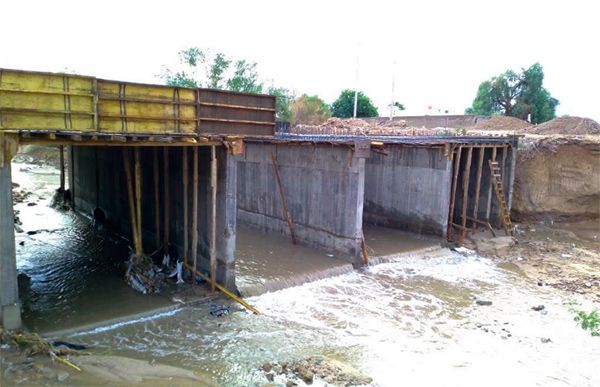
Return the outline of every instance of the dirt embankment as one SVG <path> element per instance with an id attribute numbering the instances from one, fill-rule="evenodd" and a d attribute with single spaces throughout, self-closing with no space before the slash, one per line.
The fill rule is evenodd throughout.
<path id="1" fill-rule="evenodd" d="M 20 148 L 18 153 L 14 157 L 13 161 L 23 163 L 39 165 L 48 165 L 56 168 L 60 168 L 60 155 L 58 146 L 36 145 L 25 145 Z M 65 166 L 68 162 L 68 158 L 65 150 Z"/>
<path id="2" fill-rule="evenodd" d="M 589 136 L 580 138 L 572 137 L 528 137 L 521 139 L 517 158 L 512 205 L 512 216 L 516 221 L 531 220 L 562 220 L 591 219 L 600 218 L 600 136 Z"/>

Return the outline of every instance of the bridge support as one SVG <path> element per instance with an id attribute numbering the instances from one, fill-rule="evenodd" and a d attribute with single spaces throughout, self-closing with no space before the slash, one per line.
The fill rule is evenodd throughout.
<path id="1" fill-rule="evenodd" d="M 0 324 L 6 329 L 18 329 L 21 325 L 20 305 L 18 295 L 14 225 L 14 217 L 12 199 L 11 160 L 19 146 L 16 139 L 0 133 Z"/>

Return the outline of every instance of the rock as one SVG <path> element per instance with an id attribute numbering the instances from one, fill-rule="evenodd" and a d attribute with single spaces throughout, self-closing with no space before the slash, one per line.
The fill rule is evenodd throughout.
<path id="1" fill-rule="evenodd" d="M 13 182 L 12 182 L 12 188 L 17 188 L 21 186 L 17 183 Z"/>
<path id="2" fill-rule="evenodd" d="M 538 286 L 543 286 L 544 284 L 542 280 L 538 280 L 537 283 Z"/>
<path id="3" fill-rule="evenodd" d="M 287 381 L 285 385 L 287 387 L 292 387 L 298 385 L 295 382 L 291 381 Z"/>
<path id="4" fill-rule="evenodd" d="M 533 306 L 531 309 L 535 311 L 541 311 L 545 309 L 544 305 L 536 305 L 538 306 Z"/>
<path id="5" fill-rule="evenodd" d="M 515 239 L 510 236 L 503 236 L 501 237 L 490 238 L 482 239 L 476 241 L 476 249 L 479 254 L 486 256 L 492 255 L 501 256 L 506 256 L 510 252 L 510 248 L 515 245 Z"/>
<path id="6" fill-rule="evenodd" d="M 549 338 L 541 338 L 541 342 L 543 343 L 547 343 L 551 342 L 551 339 Z"/>
<path id="7" fill-rule="evenodd" d="M 30 202 L 26 204 L 28 205 L 26 206 L 31 206 L 29 207 L 34 206 L 35 206 L 38 204 L 34 202 Z"/>
<path id="8" fill-rule="evenodd" d="M 272 370 L 272 366 L 271 363 L 267 362 L 265 362 L 261 367 L 264 372 L 270 372 Z"/>
<path id="9" fill-rule="evenodd" d="M 307 366 L 303 365 L 298 365 L 295 369 L 294 371 L 299 378 L 303 380 L 306 384 L 312 384 L 314 379 L 314 374 Z"/>
<path id="10" fill-rule="evenodd" d="M 26 232 L 28 233 L 26 234 L 30 235 L 34 235 L 38 233 L 38 231 L 36 230 L 31 230 Z"/>
<path id="11" fill-rule="evenodd" d="M 274 374 L 271 372 L 267 373 L 266 372 L 265 377 L 266 377 L 268 381 L 273 382 L 274 380 Z"/>
<path id="12" fill-rule="evenodd" d="M 476 304 L 480 306 L 488 306 L 492 305 L 492 301 L 480 300 L 476 300 Z"/>
<path id="13" fill-rule="evenodd" d="M 274 364 L 273 367 L 273 372 L 277 374 L 279 374 L 283 373 L 283 368 L 282 366 L 278 364 Z"/>

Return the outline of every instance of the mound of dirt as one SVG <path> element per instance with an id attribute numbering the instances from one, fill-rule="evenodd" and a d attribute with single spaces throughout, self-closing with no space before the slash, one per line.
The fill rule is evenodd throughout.
<path id="1" fill-rule="evenodd" d="M 525 121 L 518 118 L 507 116 L 494 116 L 489 119 L 480 122 L 473 126 L 468 128 L 474 130 L 492 130 L 515 131 L 527 131 L 527 129 L 532 127 L 532 125 Z"/>
<path id="2" fill-rule="evenodd" d="M 600 217 L 600 139 L 596 138 L 579 139 L 572 137 L 555 137 L 535 138 L 525 137 L 520 143 L 517 157 L 512 205 L 512 216 L 517 220 L 557 220 L 592 219 Z"/>
<path id="3" fill-rule="evenodd" d="M 600 135 L 600 124 L 591 119 L 587 118 L 568 116 L 564 116 L 546 122 L 527 130 L 527 133 L 544 135 L 551 134 L 561 134 L 584 135 L 589 134 Z"/>
<path id="4" fill-rule="evenodd" d="M 406 121 L 402 120 L 393 120 L 383 119 L 378 121 L 370 122 L 360 119 L 351 119 L 331 118 L 321 125 L 297 125 L 291 128 L 290 132 L 294 134 L 318 134 L 341 135 L 371 135 L 378 136 L 383 135 L 406 136 L 455 136 L 468 134 L 461 130 L 453 129 L 437 128 L 433 129 L 412 127 L 406 125 Z"/>

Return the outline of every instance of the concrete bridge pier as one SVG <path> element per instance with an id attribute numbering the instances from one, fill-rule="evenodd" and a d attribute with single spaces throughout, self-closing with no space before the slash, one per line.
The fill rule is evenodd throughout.
<path id="1" fill-rule="evenodd" d="M 9 137 L 0 134 L 0 324 L 6 329 L 18 329 L 21 325 L 21 317 L 18 293 L 16 262 L 16 256 L 14 232 L 14 217 L 12 199 L 11 160 L 16 151 L 17 142 Z"/>

